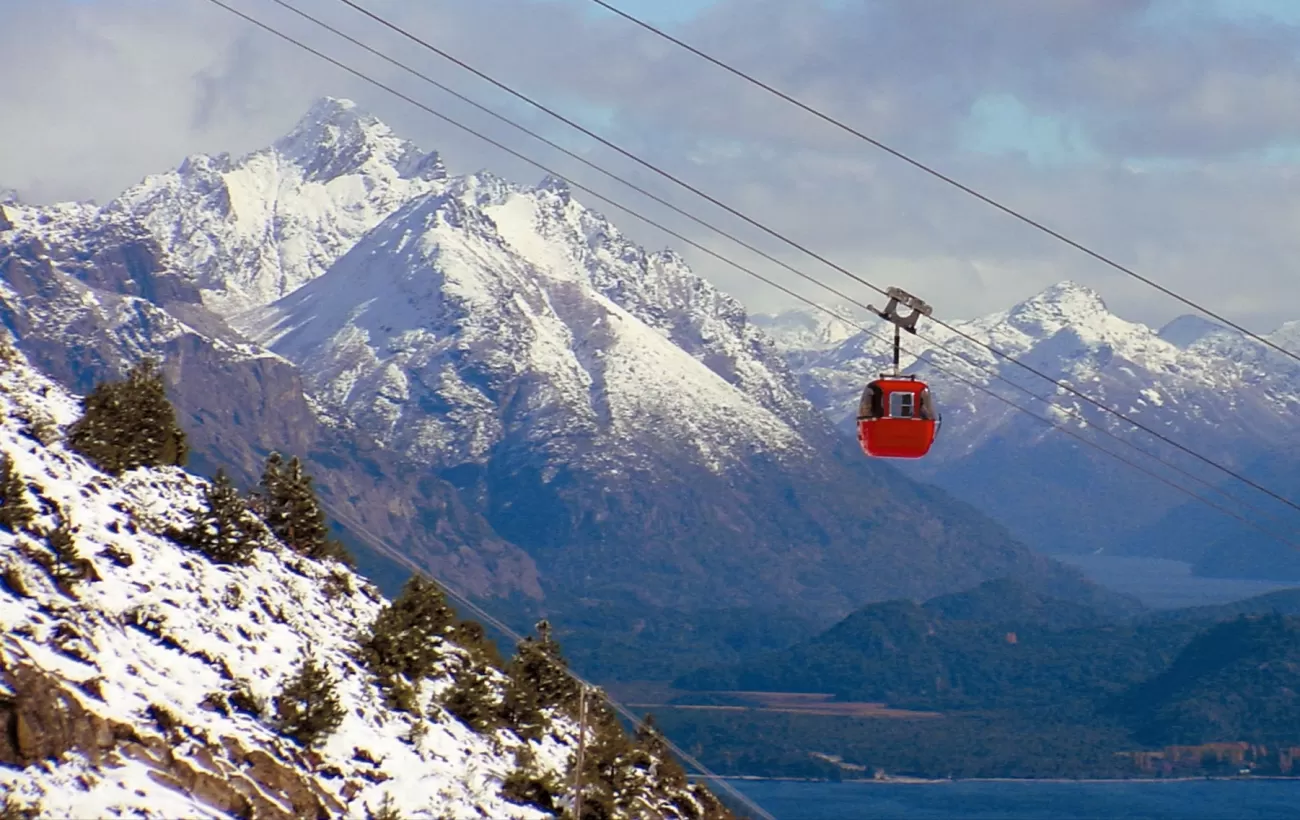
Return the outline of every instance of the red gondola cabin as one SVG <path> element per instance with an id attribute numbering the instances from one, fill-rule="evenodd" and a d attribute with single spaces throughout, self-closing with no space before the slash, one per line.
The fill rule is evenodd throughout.
<path id="1" fill-rule="evenodd" d="M 937 434 L 938 418 L 930 392 L 925 383 L 912 377 L 898 376 L 884 376 L 868 384 L 861 398 L 858 419 L 858 437 L 863 450 L 868 456 L 891 458 L 920 458 L 927 454 Z"/>

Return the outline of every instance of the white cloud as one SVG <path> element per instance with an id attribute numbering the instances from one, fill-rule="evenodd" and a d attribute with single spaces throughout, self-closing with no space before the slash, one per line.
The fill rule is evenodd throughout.
<path id="1" fill-rule="evenodd" d="M 1134 0 L 995 0 L 970 5 L 941 0 L 872 0 L 822 10 L 775 0 L 726 0 L 691 24 L 686 36 L 736 63 L 1195 299 L 1224 305 L 1233 317 L 1263 329 L 1300 314 L 1295 166 L 1247 164 L 1231 158 L 1276 143 L 1300 142 L 1295 27 L 1211 20 L 1151 24 L 1150 3 Z M 422 5 L 373 0 L 368 5 L 479 66 L 602 129 L 680 176 L 878 283 L 916 288 L 949 317 L 993 311 L 1067 276 L 1094 285 L 1125 316 L 1163 322 L 1183 307 L 627 24 L 590 15 L 574 0 L 448 0 Z M 0 40 L 8 81 L 0 85 L 0 188 L 15 187 L 29 200 L 110 196 L 145 175 L 172 167 L 192 152 L 252 151 L 287 131 L 315 97 L 328 94 L 353 98 L 425 147 L 439 149 L 454 172 L 484 167 L 526 182 L 540 173 L 199 0 L 0 0 Z M 340 5 L 326 0 L 296 2 L 483 102 L 516 115 L 623 174 L 793 262 L 794 251 L 637 166 L 572 134 Z M 1034 165 L 1013 153 L 996 156 L 964 153 L 958 143 L 973 104 L 994 94 L 1013 95 L 1036 115 L 1060 117 L 1095 148 L 1095 159 L 1071 165 Z M 265 0 L 227 0 L 510 144 L 568 171 L 576 167 L 486 117 L 311 27 Z M 700 269 L 757 309 L 775 308 L 786 298 L 687 248 Z M 675 215 L 650 206 L 647 211 L 707 245 L 732 252 L 728 244 Z M 868 302 L 870 292 L 806 259 L 798 265 Z M 1124 169 L 1127 160 L 1153 156 L 1180 157 L 1183 165 L 1140 173 Z M 595 202 L 643 242 L 680 245 Z M 633 203 L 645 201 L 589 170 L 577 179 Z M 812 289 L 765 262 L 755 267 L 805 293 Z"/>

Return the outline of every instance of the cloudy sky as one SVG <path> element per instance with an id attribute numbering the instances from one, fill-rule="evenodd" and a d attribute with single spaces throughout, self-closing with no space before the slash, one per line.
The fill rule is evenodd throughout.
<path id="1" fill-rule="evenodd" d="M 1300 314 L 1300 3 L 1296 0 L 611 0 L 725 60 L 1181 292 L 1263 332 Z M 359 0 L 362 4 L 563 112 L 878 285 L 898 284 L 928 299 L 944 317 L 962 318 L 996 310 L 1066 277 L 1096 287 L 1124 317 L 1160 323 L 1183 311 L 1183 306 L 582 0 Z M 438 149 L 453 173 L 485 168 L 530 183 L 541 173 L 200 0 L 0 0 L 0 183 L 32 203 L 67 198 L 107 199 L 147 174 L 169 169 L 190 153 L 246 153 L 287 132 L 316 96 L 352 98 L 425 148 Z M 871 292 L 536 112 L 333 0 L 287 0 L 768 250 L 867 302 Z M 833 298 L 653 204 L 322 31 L 268 0 L 226 1 L 515 147 L 820 300 Z M 782 307 L 789 299 L 687 248 L 686 255 L 701 271 L 758 310 Z M 636 238 L 654 246 L 679 243 L 599 204 Z"/>

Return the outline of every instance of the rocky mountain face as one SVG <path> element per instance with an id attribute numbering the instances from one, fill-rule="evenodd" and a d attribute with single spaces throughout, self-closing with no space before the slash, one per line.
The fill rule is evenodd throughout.
<path id="1" fill-rule="evenodd" d="M 151 355 L 163 360 L 171 397 L 195 446 L 194 468 L 209 472 L 222 465 L 248 487 L 257 482 L 266 453 L 274 449 L 303 456 L 331 503 L 402 546 L 430 569 L 480 594 L 540 595 L 535 566 L 524 553 L 495 535 L 485 521 L 462 503 L 455 489 L 377 446 L 360 431 L 321 418 L 294 365 L 244 340 L 204 304 L 204 293 L 139 221 L 116 208 L 79 205 L 39 208 L 9 204 L 0 211 L 0 317 L 32 360 L 66 387 L 83 392 L 105 378 L 118 378 L 140 357 Z"/>
<path id="2" fill-rule="evenodd" d="M 421 152 L 413 144 L 394 135 L 386 125 L 355 107 L 350 101 L 328 98 L 318 101 L 291 132 L 268 148 L 243 157 L 194 155 L 174 171 L 148 177 L 105 207 L 109 214 L 126 214 L 138 220 L 170 254 L 173 261 L 201 291 L 205 305 L 226 316 L 276 300 L 323 273 L 360 238 L 406 201 L 441 188 L 447 175 L 438 154 Z"/>
<path id="3" fill-rule="evenodd" d="M 292 817 L 365 816 L 545 818 L 555 813 L 521 798 L 520 777 L 554 785 L 566 782 L 577 745 L 577 723 L 562 710 L 552 710 L 537 733 L 510 724 L 478 725 L 456 698 L 474 677 L 482 703 L 500 703 L 507 676 L 497 669 L 483 671 L 476 646 L 452 634 L 428 638 L 433 673 L 415 680 L 411 701 L 394 705 L 356 645 L 389 604 L 371 584 L 337 562 L 306 559 L 263 530 L 249 565 L 216 563 L 172 537 L 208 505 L 205 482 L 177 468 L 138 468 L 113 477 L 100 472 L 57 439 L 61 430 L 81 414 L 76 400 L 15 356 L 5 356 L 0 375 L 0 456 L 16 479 L 0 489 L 0 622 L 5 634 L 0 650 L 0 792 L 6 816 Z M 662 777 L 666 763 L 646 747 L 633 754 L 630 746 L 623 783 L 610 794 L 615 817 L 728 818 L 702 788 Z M 309 663 L 325 674 L 304 704 L 297 688 Z M 25 524 L 12 522 L 15 503 L 32 511 Z M 588 739 L 589 756 L 604 741 Z M 568 802 L 560 785 L 551 796 Z"/>
<path id="4" fill-rule="evenodd" d="M 931 481 L 990 514 L 1031 545 L 1045 551 L 1117 551 L 1174 556 L 1157 522 L 1189 498 L 940 371 L 941 367 L 1075 431 L 1086 438 L 1223 503 L 1212 491 L 1083 424 L 1079 417 L 1216 485 L 1231 479 L 1192 457 L 953 333 L 923 320 L 919 330 L 933 341 L 905 340 L 904 368 L 933 382 L 943 418 L 941 437 L 926 462 L 906 466 L 910 475 Z M 1093 290 L 1065 281 L 1003 312 L 954 326 L 1116 409 L 1173 440 L 1240 472 L 1269 452 L 1294 448 L 1300 433 L 1294 415 L 1300 407 L 1300 364 L 1242 335 L 1193 316 L 1184 316 L 1158 330 L 1114 316 Z M 805 393 L 848 433 L 862 385 L 887 367 L 889 343 L 861 332 L 835 344 L 809 344 L 806 329 L 811 319 L 800 310 L 763 320 L 800 376 Z M 1271 337 L 1283 344 L 1296 335 L 1294 322 Z M 1009 381 L 1051 400 L 1055 408 L 1008 385 Z M 887 337 L 883 322 L 873 316 L 863 324 Z M 1271 501 L 1254 492 L 1250 501 L 1267 506 Z M 1129 543 L 1138 531 L 1147 533 L 1142 544 Z"/>
<path id="5" fill-rule="evenodd" d="M 481 173 L 448 180 L 442 190 L 413 199 L 374 228 L 323 275 L 268 306 L 233 316 L 231 322 L 253 340 L 299 365 L 328 412 L 348 417 L 389 447 L 449 478 L 477 503 L 497 531 L 532 554 L 550 588 L 597 598 L 630 598 L 669 607 L 739 606 L 794 601 L 827 614 L 898 588 L 912 594 L 975 583 L 992 573 L 1055 574 L 995 528 L 885 466 L 864 463 L 805 399 L 775 350 L 737 302 L 709 285 L 672 252 L 649 253 L 629 241 L 606 219 L 577 202 L 557 179 L 527 188 Z"/>
<path id="6" fill-rule="evenodd" d="M 422 152 L 346 101 L 322 100 L 282 141 L 243 158 L 193 156 L 174 171 L 148 178 L 105 207 L 5 208 L 15 223 L 0 239 L 16 249 L 26 236 L 71 249 L 60 257 L 37 250 L 10 253 L 31 278 L 71 289 L 59 316 L 88 315 L 74 349 L 100 347 L 85 372 L 98 375 L 143 352 L 165 353 L 179 402 L 204 460 L 235 464 L 246 477 L 271 446 L 304 454 L 326 497 L 401 544 L 433 570 L 479 594 L 528 599 L 593 597 L 674 608 L 799 606 L 833 617 L 871 598 L 942 593 L 1008 574 L 1084 594 L 1077 575 L 1030 553 L 1001 528 L 939 490 L 910 481 L 891 466 L 865 461 L 806 398 L 778 351 L 737 302 L 700 279 L 672 252 L 647 253 L 551 179 L 534 188 L 509 184 L 486 173 L 449 178 L 436 154 Z M 176 294 L 121 293 L 77 279 L 70 260 L 106 224 L 119 225 L 155 253 L 147 281 L 175 283 Z M 41 311 L 53 296 L 19 292 L 6 279 L 5 301 L 26 348 L 66 382 L 84 387 L 81 372 L 61 363 Z"/>

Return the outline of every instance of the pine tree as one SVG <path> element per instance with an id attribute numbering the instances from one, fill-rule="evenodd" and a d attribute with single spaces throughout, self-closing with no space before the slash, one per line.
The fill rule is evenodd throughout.
<path id="1" fill-rule="evenodd" d="M 453 627 L 450 633 L 451 641 L 469 651 L 476 661 L 490 667 L 500 670 L 504 665 L 497 645 L 489 638 L 482 624 L 477 621 L 467 620 L 459 620 Z"/>
<path id="2" fill-rule="evenodd" d="M 567 673 L 567 665 L 561 655 L 559 646 L 552 636 L 549 623 L 544 620 L 536 625 L 538 639 L 526 638 L 518 644 L 516 653 L 506 668 L 507 680 L 504 708 L 509 721 L 522 738 L 540 738 L 544 720 L 542 709 L 553 708 L 572 715 L 576 714 L 580 685 Z"/>
<path id="3" fill-rule="evenodd" d="M 659 730 L 652 714 L 647 714 L 638 728 L 635 736 L 639 753 L 638 764 L 647 771 L 653 771 L 657 782 L 668 787 L 681 788 L 685 787 L 688 781 L 685 771 L 675 758 L 666 739 Z"/>
<path id="4" fill-rule="evenodd" d="M 372 810 L 367 802 L 366 807 L 366 820 L 401 820 L 401 816 L 396 807 L 392 798 L 391 793 L 385 792 L 384 797 L 377 810 Z"/>
<path id="5" fill-rule="evenodd" d="M 502 726 L 502 710 L 496 699 L 496 692 L 488 676 L 488 667 L 481 663 L 472 663 L 460 668 L 453 676 L 453 683 L 442 693 L 441 704 L 445 709 L 477 732 L 485 733 Z"/>
<path id="6" fill-rule="evenodd" d="M 294 456 L 286 465 L 279 453 L 273 452 L 268 458 L 261 481 L 263 514 L 264 519 L 273 532 L 293 550 L 315 560 L 333 559 L 351 565 L 355 562 L 340 542 L 330 538 L 326 516 L 318 501 L 311 476 L 305 472 L 299 459 Z"/>
<path id="7" fill-rule="evenodd" d="M 11 365 L 17 363 L 19 357 L 17 352 L 12 343 L 9 335 L 6 333 L 0 336 L 0 364 Z"/>
<path id="8" fill-rule="evenodd" d="M 587 730 L 581 780 L 583 808 L 580 820 L 612 820 L 631 809 L 637 780 L 632 763 L 632 746 L 616 716 L 598 692 L 589 692 L 587 698 Z M 576 764 L 576 750 L 570 762 L 567 780 L 572 781 Z"/>
<path id="9" fill-rule="evenodd" d="M 286 516 L 285 506 L 282 502 L 283 492 L 281 485 L 284 463 L 280 452 L 272 451 L 267 458 L 259 485 L 260 491 L 258 500 L 259 504 L 258 513 L 270 529 L 279 537 L 285 528 Z"/>
<path id="10" fill-rule="evenodd" d="M 0 457 L 0 527 L 14 533 L 29 526 L 36 516 L 36 511 L 27 500 L 24 482 L 17 472 L 11 460 L 6 454 Z"/>
<path id="11" fill-rule="evenodd" d="M 186 436 L 177 423 L 174 409 L 166 397 L 163 380 L 154 360 L 148 358 L 130 370 L 125 381 L 100 383 L 83 401 L 83 414 L 68 430 L 67 441 L 70 447 L 86 456 L 106 472 L 113 474 L 143 466 L 185 465 L 188 450 Z"/>
<path id="12" fill-rule="evenodd" d="M 156 360 L 146 359 L 128 373 L 127 386 L 136 406 L 137 420 L 133 442 L 132 459 L 145 466 L 184 466 L 187 460 L 188 448 L 186 436 L 177 423 L 174 409 L 166 395 L 165 385 Z"/>
<path id="13" fill-rule="evenodd" d="M 359 637 L 359 658 L 376 677 L 395 708 L 413 712 L 415 692 L 411 687 L 430 675 L 444 652 L 436 639 L 445 639 L 455 620 L 455 614 L 447 604 L 441 590 L 433 582 L 416 573 L 410 577 L 396 599 L 381 611 L 368 631 Z"/>
<path id="14" fill-rule="evenodd" d="M 67 443 L 73 449 L 81 453 L 107 473 L 116 474 L 128 469 L 127 427 L 131 410 L 124 388 L 124 382 L 106 382 L 98 385 L 83 400 L 83 414 L 68 430 Z"/>
<path id="15" fill-rule="evenodd" d="M 48 536 L 47 541 L 55 556 L 54 577 L 64 583 L 80 579 L 80 567 L 81 557 L 77 549 L 74 532 L 66 521 L 61 521 L 58 527 Z"/>
<path id="16" fill-rule="evenodd" d="M 278 725 L 281 732 L 306 747 L 313 746 L 337 729 L 346 713 L 335 692 L 335 684 L 326 671 L 311 657 L 305 657 L 298 671 L 287 683 L 275 699 L 275 706 Z"/>
<path id="17" fill-rule="evenodd" d="M 504 799 L 515 804 L 532 806 L 553 814 L 557 813 L 557 799 L 563 792 L 563 786 L 552 777 L 542 771 L 531 745 L 524 744 L 515 751 L 515 767 L 502 782 L 501 794 Z"/>
<path id="18" fill-rule="evenodd" d="M 243 565 L 250 563 L 256 549 L 256 533 L 246 503 L 223 470 L 219 468 L 212 482 L 205 490 L 205 509 L 194 515 L 190 528 L 178 537 L 183 544 L 200 552 L 216 563 Z"/>
<path id="19" fill-rule="evenodd" d="M 285 477 L 287 493 L 288 535 L 295 550 L 309 557 L 319 559 L 324 557 L 330 538 L 325 515 L 319 505 L 313 485 L 313 478 L 304 472 L 298 458 L 294 457 L 289 462 Z"/>

